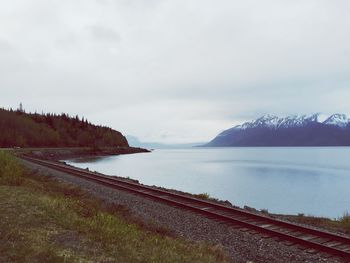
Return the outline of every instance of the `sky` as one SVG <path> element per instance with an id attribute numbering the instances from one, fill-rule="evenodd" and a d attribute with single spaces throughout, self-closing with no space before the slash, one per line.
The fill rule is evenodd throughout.
<path id="1" fill-rule="evenodd" d="M 66 113 L 83 116 L 94 123 L 108 126 L 118 130 L 124 134 L 137 136 L 140 140 L 173 143 L 206 142 L 223 130 L 266 114 L 282 116 L 320 112 L 325 114 L 340 113 L 350 114 L 350 0 L 247 0 L 243 1 L 227 0 L 131 0 L 12 0 L 0 2 L 0 107 L 17 108 L 21 101 L 27 111 Z"/>

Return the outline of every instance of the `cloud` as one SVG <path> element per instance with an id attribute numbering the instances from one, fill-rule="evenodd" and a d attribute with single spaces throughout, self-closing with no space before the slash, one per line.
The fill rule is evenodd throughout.
<path id="1" fill-rule="evenodd" d="M 243 2 L 231 1 L 174 1 L 164 0 L 144 1 L 108 0 L 62 1 L 51 3 L 41 0 L 16 0 L 0 5 L 0 68 L 2 73 L 0 77 L 0 105 L 16 107 L 21 100 L 29 110 L 67 112 L 86 116 L 95 122 L 107 124 L 127 134 L 135 134 L 143 140 L 174 142 L 203 141 L 208 140 L 221 130 L 266 113 L 278 115 L 339 112 L 350 113 L 346 98 L 350 97 L 350 34 L 350 18 L 347 13 L 350 3 L 342 0 L 268 1 L 248 0 Z"/>
<path id="2" fill-rule="evenodd" d="M 121 38 L 119 34 L 114 30 L 113 29 L 102 26 L 96 25 L 90 25 L 92 26 L 88 26 L 87 29 L 91 34 L 95 41 L 103 41 L 114 42 L 119 43 L 121 40 Z"/>
<path id="3" fill-rule="evenodd" d="M 7 52 L 12 50 L 12 47 L 6 40 L 0 39 L 0 50 L 1 54 L 3 54 Z"/>

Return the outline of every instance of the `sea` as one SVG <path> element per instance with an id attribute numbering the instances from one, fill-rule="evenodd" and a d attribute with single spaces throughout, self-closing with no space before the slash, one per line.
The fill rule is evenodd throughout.
<path id="1" fill-rule="evenodd" d="M 198 194 L 203 193 L 208 193 L 211 197 L 229 201 L 234 205 L 242 207 L 247 206 L 260 210 L 265 209 L 271 213 L 290 214 L 296 215 L 300 214 L 333 218 L 338 218 L 350 212 L 350 147 L 230 147 L 225 148 L 156 149 L 149 153 L 144 153 L 92 158 L 81 158 L 70 160 L 64 160 L 69 164 L 110 175 L 115 175 L 135 179 L 146 185 L 154 185 Z"/>

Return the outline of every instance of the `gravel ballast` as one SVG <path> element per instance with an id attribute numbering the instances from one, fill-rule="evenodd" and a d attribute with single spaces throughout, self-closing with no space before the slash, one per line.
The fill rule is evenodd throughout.
<path id="1" fill-rule="evenodd" d="M 134 216 L 143 220 L 147 223 L 159 225 L 159 227 L 168 229 L 177 236 L 196 242 L 201 241 L 207 242 L 222 247 L 231 257 L 233 262 L 254 262 L 258 263 L 273 262 L 343 262 L 339 259 L 332 258 L 318 254 L 312 254 L 300 249 L 295 246 L 289 246 L 284 242 L 277 241 L 273 238 L 264 238 L 259 234 L 255 234 L 250 231 L 245 231 L 201 216 L 192 212 L 180 209 L 139 196 L 126 192 L 114 189 L 91 182 L 68 174 L 35 164 L 23 161 L 26 166 L 37 170 L 42 174 L 49 174 L 62 181 L 70 183 L 79 186 L 94 195 L 106 201 L 127 207 Z"/>

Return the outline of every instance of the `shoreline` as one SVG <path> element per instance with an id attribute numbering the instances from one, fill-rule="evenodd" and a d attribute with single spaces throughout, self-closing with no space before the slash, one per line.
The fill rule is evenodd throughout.
<path id="1" fill-rule="evenodd" d="M 341 218 L 335 219 L 327 217 L 322 217 L 309 215 L 305 215 L 301 213 L 295 214 L 281 214 L 269 213 L 267 209 L 263 209 L 259 210 L 255 208 L 247 206 L 240 207 L 233 204 L 227 200 L 221 200 L 211 196 L 206 193 L 194 194 L 174 189 L 170 189 L 154 185 L 146 185 L 151 187 L 198 198 L 230 207 L 233 207 L 248 211 L 253 213 L 306 226 L 318 228 L 323 230 L 335 232 L 342 235 L 350 235 L 350 224 L 346 223 L 343 227 L 341 223 Z M 71 159 L 104 157 L 125 154 L 146 153 L 151 151 L 146 149 L 133 147 L 106 147 L 98 149 L 94 149 L 87 147 L 79 147 L 75 148 L 30 148 L 8 149 L 13 151 L 17 155 L 26 155 L 35 158 L 43 159 L 63 163 L 66 165 L 75 167 L 81 169 L 73 165 L 66 164 L 63 160 Z M 113 177 L 144 185 L 137 180 L 127 177 L 123 177 L 114 175 Z M 347 222 L 349 219 L 349 215 L 344 215 L 343 218 Z M 96 173 L 100 172 L 94 171 Z"/>
<path id="2" fill-rule="evenodd" d="M 276 219 L 287 221 L 305 226 L 312 227 L 328 231 L 335 232 L 341 235 L 350 235 L 350 226 L 347 222 L 349 219 L 349 215 L 344 215 L 345 224 L 341 223 L 341 218 L 335 219 L 324 217 L 305 215 L 301 213 L 295 214 L 281 214 L 269 213 L 267 209 L 263 209 L 259 210 L 255 208 L 247 206 L 239 207 L 227 200 L 221 200 L 211 196 L 206 193 L 196 194 L 185 192 L 175 189 L 170 189 L 154 185 L 146 185 L 151 187 L 198 198 L 230 207 L 233 207 L 261 215 L 267 216 Z M 42 149 L 26 149 L 30 151 L 30 156 L 37 158 L 42 158 L 43 155 L 45 159 L 62 163 L 69 166 L 77 167 L 73 165 L 69 165 L 62 161 L 64 159 L 89 158 L 112 156 L 122 154 L 129 154 L 151 152 L 147 150 L 140 148 L 129 147 L 128 149 L 122 148 L 113 149 L 111 148 L 105 148 L 98 151 L 94 151 L 88 148 L 58 148 L 50 149 L 46 148 Z M 113 176 L 123 180 L 131 181 L 139 184 L 144 185 L 135 179 L 113 175 Z M 99 173 L 96 170 L 92 172 Z"/>
<path id="3" fill-rule="evenodd" d="M 126 154 L 146 153 L 151 151 L 143 148 L 135 147 L 102 147 L 98 148 L 84 147 L 76 147 L 48 148 L 44 147 L 42 148 L 8 148 L 3 150 L 13 151 L 15 155 L 25 155 L 30 157 L 37 158 L 54 161 L 57 161 L 65 159 L 82 158 L 86 157 L 111 156 Z"/>

